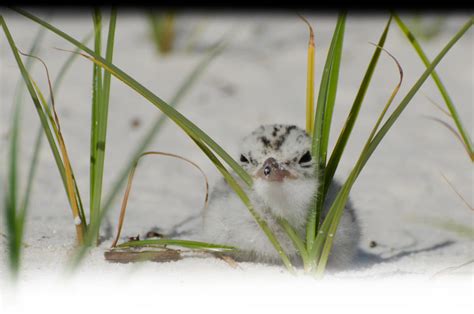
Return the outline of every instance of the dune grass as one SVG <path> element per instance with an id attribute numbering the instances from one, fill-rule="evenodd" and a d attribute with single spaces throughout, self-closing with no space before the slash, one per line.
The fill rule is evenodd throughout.
<path id="1" fill-rule="evenodd" d="M 158 13 L 153 11 L 148 14 L 148 18 L 152 35 L 152 38 L 155 45 L 156 49 L 160 54 L 165 55 L 171 52 L 174 46 L 175 34 L 175 13 L 171 12 Z"/>
<path id="2" fill-rule="evenodd" d="M 354 167 L 338 194 L 325 220 L 321 222 L 321 214 L 326 192 L 336 170 L 355 123 L 366 92 L 385 42 L 391 21 L 390 17 L 376 47 L 353 104 L 329 161 L 327 160 L 329 136 L 332 122 L 332 116 L 336 97 L 346 18 L 346 13 L 341 13 L 338 18 L 326 61 L 318 95 L 316 113 L 312 124 L 311 117 L 306 117 L 307 127 L 314 125 L 312 151 L 318 167 L 318 174 L 322 184 L 317 193 L 317 200 L 311 210 L 308 221 L 306 239 L 300 238 L 286 220 L 280 222 L 302 257 L 306 271 L 319 276 L 323 274 L 326 266 L 340 219 L 343 213 L 351 189 L 370 157 L 425 81 L 433 72 L 437 64 L 472 25 L 473 19 L 469 20 L 453 37 L 433 60 L 388 117 L 385 116 L 395 97 L 401 84 L 402 72 L 398 62 L 394 59 L 400 71 L 400 79 L 378 118 Z M 102 57 L 97 49 L 90 49 L 72 37 L 48 23 L 21 9 L 15 9 L 18 13 L 39 24 L 61 37 L 83 51 L 83 56 L 93 62 L 94 66 L 100 68 L 124 83 L 146 99 L 183 130 L 212 162 L 221 173 L 240 198 L 275 248 L 288 270 L 294 271 L 294 267 L 273 233 L 254 208 L 240 183 L 227 168 L 231 168 L 244 184 L 251 187 L 254 181 L 237 162 L 208 135 L 174 108 L 117 66 L 109 59 Z M 314 82 L 310 76 L 314 73 L 314 69 L 308 68 L 308 80 L 307 115 L 312 112 L 310 95 Z M 312 45 L 310 39 L 308 62 L 311 68 Z M 22 73 L 26 72 L 18 62 Z M 24 74 L 24 79 L 28 81 L 28 75 Z M 11 49 L 15 52 L 13 44 Z"/>

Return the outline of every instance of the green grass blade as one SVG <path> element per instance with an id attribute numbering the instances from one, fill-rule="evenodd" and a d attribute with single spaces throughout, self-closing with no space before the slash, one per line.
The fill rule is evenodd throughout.
<path id="1" fill-rule="evenodd" d="M 17 219 L 18 210 L 17 201 L 17 192 L 18 188 L 17 184 L 18 174 L 18 167 L 17 163 L 18 153 L 18 145 L 19 123 L 20 114 L 19 105 L 15 109 L 12 124 L 10 143 L 10 147 L 8 167 L 8 186 L 5 200 L 6 216 L 6 222 L 8 238 L 8 250 L 9 264 L 12 275 L 16 276 L 19 268 L 21 244 L 22 235 L 18 227 L 19 222 Z"/>
<path id="2" fill-rule="evenodd" d="M 111 79 L 111 74 L 105 71 L 103 75 L 103 79 L 97 79 L 99 87 L 95 95 L 94 108 L 95 116 L 93 119 L 96 123 L 93 127 L 94 135 L 92 136 L 91 157 L 91 174 L 95 175 L 91 179 L 91 217 L 90 224 L 100 224 L 101 199 L 102 195 L 102 186 L 104 171 L 106 143 L 108 117 Z M 112 62 L 114 46 L 115 31 L 116 25 L 117 11 L 113 8 L 111 11 L 106 50 L 106 61 Z M 96 76 L 102 76 L 102 71 L 95 71 Z M 100 45 L 100 43 L 95 45 L 97 50 Z M 98 238 L 98 229 L 96 233 L 96 238 Z M 95 14 L 100 17 L 100 12 Z M 96 39 L 96 43 L 101 41 Z M 95 19 L 100 21 L 100 18 Z"/>
<path id="3" fill-rule="evenodd" d="M 343 41 L 346 17 L 346 13 L 340 13 L 338 19 L 330 47 L 328 52 L 318 95 L 312 142 L 312 155 L 316 162 L 318 175 L 321 183 L 317 193 L 317 199 L 314 206 L 311 207 L 307 225 L 306 236 L 306 244 L 308 249 L 312 247 L 319 224 L 322 206 L 325 197 L 322 193 L 324 190 L 324 173 L 326 165 L 327 148 L 329 139 L 329 135 L 332 116 L 336 95 Z"/>
<path id="4" fill-rule="evenodd" d="M 14 10 L 24 16 L 40 24 L 89 54 L 91 56 L 90 60 L 99 65 L 130 87 L 145 98 L 159 109 L 172 120 L 190 136 L 194 139 L 201 140 L 221 157 L 242 179 L 247 185 L 251 186 L 253 181 L 250 175 L 224 150 L 211 138 L 203 131 L 168 104 L 134 79 L 113 64 L 107 61 L 103 58 L 87 47 L 83 45 L 78 41 L 50 24 L 27 12 L 16 7 Z"/>
<path id="5" fill-rule="evenodd" d="M 116 198 L 120 190 L 123 186 L 127 178 L 129 172 L 134 162 L 142 152 L 144 152 L 156 136 L 163 126 L 167 119 L 166 115 L 159 114 L 152 126 L 141 140 L 136 146 L 126 165 L 120 172 L 105 200 L 102 210 L 105 212 L 109 209 Z M 170 106 L 176 107 L 194 84 L 201 76 L 210 63 L 222 52 L 225 47 L 224 39 L 221 39 L 197 65 L 189 75 L 185 79 L 172 98 L 170 102 Z"/>
<path id="6" fill-rule="evenodd" d="M 31 194 L 31 188 L 33 180 L 32 174 L 37 164 L 38 151 L 35 149 L 32 156 L 26 190 L 23 194 L 23 201 L 19 205 L 18 185 L 19 175 L 17 162 L 19 154 L 20 131 L 21 127 L 20 122 L 24 100 L 24 84 L 22 84 L 22 77 L 16 85 L 13 106 L 13 113 L 10 144 L 7 191 L 5 201 L 5 209 L 8 240 L 8 248 L 9 266 L 14 279 L 18 274 L 20 263 L 22 244 L 24 233 L 24 228 L 26 217 L 27 201 Z M 45 34 L 43 29 L 39 29 L 35 37 L 35 39 L 29 51 L 30 54 L 36 53 L 39 45 L 43 39 Z M 32 60 L 27 60 L 25 67 L 29 72 L 32 65 Z"/>
<path id="7" fill-rule="evenodd" d="M 237 248 L 232 246 L 216 244 L 196 241 L 187 240 L 167 239 L 149 239 L 147 240 L 131 241 L 123 243 L 118 245 L 117 248 L 141 247 L 148 246 L 156 246 L 160 247 L 171 246 L 176 246 L 193 249 L 199 250 L 203 250 L 217 252 L 227 252 L 236 250 Z"/>
<path id="8" fill-rule="evenodd" d="M 363 150 L 356 165 L 339 193 L 330 209 L 328 216 L 325 220 L 321 230 L 325 233 L 320 237 L 324 239 L 324 244 L 316 273 L 320 275 L 324 272 L 333 240 L 351 188 L 366 163 L 381 141 L 398 118 L 416 93 L 441 60 L 454 45 L 467 31 L 473 24 L 474 18 L 471 18 L 453 37 L 445 46 L 412 87 L 377 133 L 373 137 L 369 136 L 369 141 Z M 382 115 L 373 130 L 374 132 L 377 128 L 382 118 Z"/>
<path id="9" fill-rule="evenodd" d="M 309 258 L 308 252 L 307 252 L 305 244 L 303 240 L 298 234 L 296 231 L 286 219 L 280 218 L 279 217 L 278 222 L 286 233 L 287 235 L 293 243 L 294 246 L 297 250 L 301 258 L 303 263 L 304 269 L 308 271 L 312 268 L 311 260 Z"/>
<path id="10" fill-rule="evenodd" d="M 97 162 L 99 149 L 99 124 L 102 123 L 100 114 L 102 103 L 102 68 L 96 64 L 93 64 L 92 83 L 91 131 L 90 134 L 90 182 L 89 186 L 90 190 L 90 220 L 96 220 L 98 208 L 96 208 L 97 204 L 96 187 L 96 180 L 101 175 L 97 172 L 99 167 Z M 99 8 L 94 8 L 92 12 L 92 17 L 94 32 L 94 50 L 97 55 L 102 55 L 102 16 Z"/>
<path id="11" fill-rule="evenodd" d="M 324 195 L 326 195 L 328 189 L 333 178 L 350 136 L 358 116 L 362 103 L 364 99 L 380 56 L 382 50 L 379 48 L 384 46 L 391 22 L 392 18 L 391 15 L 378 42 L 377 46 L 371 59 L 356 96 L 348 116 L 334 148 L 325 171 Z"/>
<path id="12" fill-rule="evenodd" d="M 471 160 L 474 160 L 474 149 L 473 144 L 469 136 L 467 131 L 463 125 L 455 106 L 445 87 L 436 71 L 432 71 L 431 76 L 439 90 L 453 119 L 462 138 L 464 143 L 469 151 Z M 430 61 L 423 50 L 421 46 L 413 34 L 404 22 L 400 18 L 397 14 L 393 14 L 395 20 L 399 27 L 410 42 L 420 58 L 424 64 L 428 68 L 430 65 Z"/>

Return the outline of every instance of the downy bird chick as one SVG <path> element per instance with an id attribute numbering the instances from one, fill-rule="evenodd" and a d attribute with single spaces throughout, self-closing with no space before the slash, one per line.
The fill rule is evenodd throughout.
<path id="1" fill-rule="evenodd" d="M 293 261 L 299 261 L 297 253 L 291 241 L 277 222 L 278 217 L 285 218 L 296 230 L 304 240 L 307 217 L 319 184 L 317 177 L 315 162 L 311 155 L 311 139 L 305 131 L 294 125 L 273 124 L 261 126 L 243 139 L 240 146 L 240 165 L 253 177 L 254 183 L 251 189 L 241 182 L 255 209 L 266 222 L 281 244 L 284 250 Z M 241 200 L 223 178 L 216 186 L 210 196 L 210 203 L 203 216 L 203 226 L 200 239 L 209 242 L 236 246 L 240 250 L 232 256 L 239 261 L 251 261 L 271 263 L 281 263 L 280 256 Z M 346 267 L 354 257 L 358 246 L 359 230 L 354 211 L 347 205 L 335 237 L 333 249 L 328 266 Z M 333 184 L 328 193 L 323 218 L 327 213 L 328 209 L 340 187 Z"/>

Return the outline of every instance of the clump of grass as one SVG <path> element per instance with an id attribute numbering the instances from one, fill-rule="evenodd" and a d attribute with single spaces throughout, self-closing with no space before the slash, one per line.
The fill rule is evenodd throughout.
<path id="1" fill-rule="evenodd" d="M 102 184 L 104 172 L 107 124 L 108 106 L 110 95 L 110 86 L 111 74 L 94 64 L 92 82 L 93 92 L 92 103 L 91 136 L 90 197 L 90 222 L 86 221 L 84 209 L 69 158 L 66 144 L 62 135 L 58 116 L 55 109 L 54 94 L 66 71 L 72 62 L 78 55 L 79 47 L 71 55 L 61 69 L 55 83 L 55 88 L 51 88 L 49 73 L 47 73 L 51 98 L 49 104 L 20 58 L 20 53 L 17 48 L 2 16 L 0 21 L 9 43 L 21 73 L 39 116 L 41 123 L 40 131 L 45 133 L 62 179 L 71 208 L 76 226 L 76 237 L 80 246 L 74 265 L 77 265 L 86 252 L 85 248 L 97 242 L 101 222 L 113 202 L 125 180 L 128 171 L 133 165 L 138 155 L 142 153 L 158 133 L 166 120 L 163 116 L 158 117 L 150 129 L 139 142 L 133 154 L 116 181 L 103 206 L 102 203 Z M 176 106 L 197 80 L 213 59 L 221 53 L 224 46 L 224 37 L 215 45 L 191 73 L 187 76 L 171 101 L 172 106 Z M 102 38 L 102 13 L 98 10 L 94 10 L 92 15 L 94 27 L 94 50 L 97 54 L 101 54 Z M 105 60 L 111 63 L 114 47 L 114 39 L 117 11 L 113 9 L 111 10 Z M 85 45 L 90 36 L 89 36 L 79 44 Z M 30 53 L 28 56 L 43 61 Z M 29 185 L 34 180 L 28 180 Z M 47 72 L 47 65 L 43 63 Z M 42 27 L 42 31 L 48 29 Z"/>
<path id="2" fill-rule="evenodd" d="M 312 153 L 318 162 L 318 173 L 323 186 L 316 192 L 317 201 L 311 211 L 307 229 L 306 239 L 300 238 L 287 221 L 280 221 L 302 257 L 306 271 L 321 276 L 325 269 L 336 231 L 351 189 L 360 173 L 375 150 L 424 82 L 432 73 L 437 64 L 472 25 L 473 19 L 469 20 L 446 45 L 412 86 L 387 119 L 384 119 L 401 83 L 398 83 L 376 122 L 357 161 L 333 203 L 325 220 L 320 222 L 322 206 L 328 188 L 355 123 L 362 102 L 386 39 L 391 20 L 389 19 L 376 47 L 348 117 L 334 149 L 328 162 L 328 141 L 335 101 L 344 34 L 346 14 L 340 13 L 328 53 L 319 91 L 314 121 Z M 160 110 L 184 131 L 213 163 L 240 198 L 279 254 L 283 263 L 289 271 L 294 271 L 294 267 L 270 228 L 253 207 L 241 184 L 245 184 L 251 187 L 253 183 L 252 177 L 224 150 L 210 137 L 197 126 L 168 104 L 110 61 L 57 28 L 21 9 L 15 9 L 18 13 L 38 23 L 74 45 L 84 52 L 83 56 L 130 87 Z M 224 163 L 234 171 L 241 181 L 237 180 L 226 167 Z M 308 74 L 315 70 L 308 69 Z M 314 89 L 310 85 L 307 90 Z"/>

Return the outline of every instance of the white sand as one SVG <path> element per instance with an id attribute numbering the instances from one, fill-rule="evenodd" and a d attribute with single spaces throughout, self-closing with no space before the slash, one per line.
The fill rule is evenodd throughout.
<path id="1" fill-rule="evenodd" d="M 424 95 L 444 104 L 434 84 L 429 78 L 370 160 L 352 191 L 352 198 L 363 226 L 364 234 L 360 248 L 387 261 L 361 258 L 358 268 L 327 276 L 334 279 L 409 278 L 429 280 L 442 269 L 473 261 L 473 212 L 467 209 L 442 178 L 444 173 L 469 202 L 473 203 L 473 168 L 462 146 L 446 128 L 426 118 L 432 116 L 447 120 Z M 233 27 L 236 36 L 224 53 L 218 57 L 179 105 L 179 110 L 231 153 L 235 153 L 238 139 L 262 123 L 294 123 L 304 126 L 307 28 L 293 15 L 272 16 L 248 15 L 233 16 L 195 15 L 179 18 L 180 29 L 188 31 L 204 18 L 204 29 L 194 52 L 185 52 L 185 40 L 180 36 L 177 52 L 165 57 L 158 56 L 148 38 L 146 21 L 141 14 L 121 14 L 118 21 L 114 63 L 165 100 L 169 100 L 180 83 L 203 56 L 203 50 Z M 21 269 L 21 281 L 34 285 L 63 277 L 74 240 L 74 228 L 71 213 L 50 151 L 45 141 L 40 157 L 39 168 L 27 224 Z M 123 236 L 142 235 L 153 227 L 166 228 L 200 211 L 204 191 L 199 174 L 182 162 L 166 158 L 150 159 L 141 162 L 130 199 Z M 178 283 L 179 287 L 213 278 L 246 281 L 256 277 L 295 284 L 309 280 L 301 276 L 291 277 L 280 267 L 244 263 L 236 270 L 213 258 L 187 258 L 182 261 L 164 264 L 150 263 L 119 265 L 106 263 L 102 254 L 110 243 L 110 239 L 88 256 L 75 277 L 123 279 L 131 285 L 134 278 Z M 56 100 L 63 130 L 84 202 L 88 204 L 90 93 L 91 63 L 80 58 L 74 64 Z M 157 109 L 120 82 L 114 79 L 112 86 L 104 186 L 106 193 L 140 137 L 160 113 Z M 331 139 L 333 145 L 354 98 L 374 48 L 368 42 L 377 42 L 385 23 L 385 16 L 349 16 Z M 350 171 L 375 120 L 397 81 L 398 73 L 392 60 L 383 55 L 336 177 L 344 179 Z M 473 126 L 473 32 L 469 31 L 439 65 L 438 72 L 457 106 L 465 126 Z M 0 66 L 1 168 L 4 179 L 8 127 L 14 88 L 20 74 L 6 42 L 2 37 Z M 183 155 L 199 164 L 208 175 L 212 185 L 220 176 L 214 167 L 176 125 L 169 121 L 149 148 Z M 424 69 L 416 54 L 394 23 L 385 47 L 397 57 L 404 69 L 405 79 L 395 103 L 399 102 Z M 336 20 L 334 16 L 308 16 L 315 28 L 317 47 L 317 83 L 321 74 L 324 59 Z M 25 179 L 35 133 L 39 122 L 31 101 L 26 101 L 23 121 L 21 171 Z M 71 49 L 70 44 L 48 32 L 39 54 L 48 65 L 53 78 L 68 54 L 52 47 Z M 36 25 L 8 11 L 5 17 L 18 46 L 26 51 L 37 29 Z M 89 15 L 63 15 L 56 13 L 52 23 L 77 38 L 81 38 L 92 28 Z M 428 55 L 433 58 L 469 16 L 447 16 L 445 28 L 434 40 L 422 42 Z M 0 277 L 6 278 L 6 242 L 2 235 L 0 243 L 1 256 Z M 473 263 L 449 273 L 473 280 Z M 461 224 L 470 231 L 466 235 L 443 227 L 435 222 Z M 37 65 L 33 75 L 46 88 L 42 69 Z M 110 217 L 115 228 L 119 207 L 117 201 Z M 131 121 L 136 118 L 142 122 L 138 128 L 131 128 Z M 378 247 L 370 248 L 369 241 L 377 241 Z"/>

